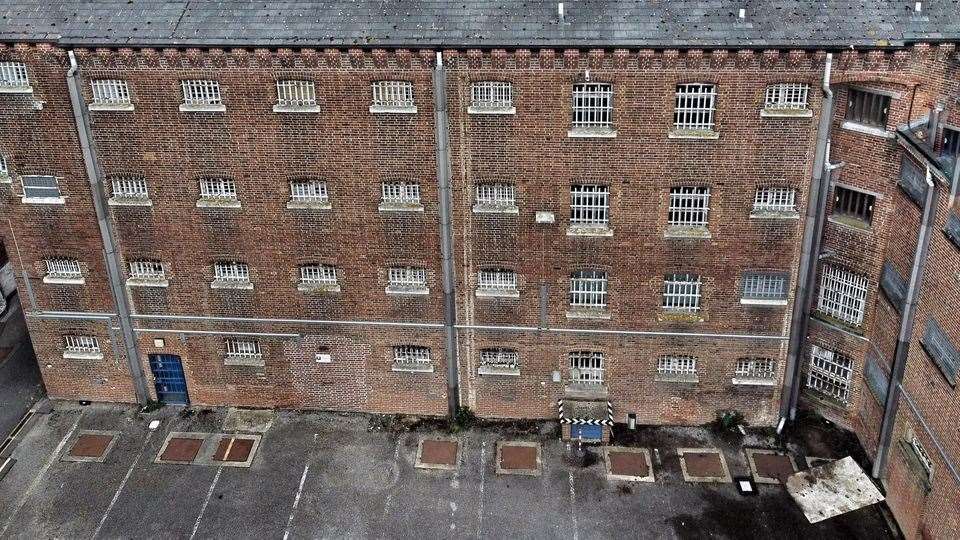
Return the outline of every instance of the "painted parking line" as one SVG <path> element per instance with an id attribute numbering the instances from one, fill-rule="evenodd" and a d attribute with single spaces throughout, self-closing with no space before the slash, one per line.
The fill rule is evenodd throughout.
<path id="1" fill-rule="evenodd" d="M 217 468 L 217 472 L 209 488 L 199 514 L 196 519 L 193 529 L 189 538 L 192 540 L 196 535 L 205 512 L 211 498 L 222 473 L 223 469 L 223 465 Z"/>
<path id="2" fill-rule="evenodd" d="M 295 497 L 291 511 L 288 518 L 286 528 L 283 536 L 283 540 L 287 540 L 289 537 L 292 524 L 297 509 L 299 505 L 303 489 L 310 467 L 309 462 L 305 465 Z"/>
<path id="3" fill-rule="evenodd" d="M 104 512 L 91 538 L 94 539 L 98 536 L 103 526 L 117 502 L 123 490 L 141 458 L 153 435 L 153 431 L 150 431 L 141 446 L 139 452 L 127 472 L 117 489 L 112 499 L 107 508 Z"/>

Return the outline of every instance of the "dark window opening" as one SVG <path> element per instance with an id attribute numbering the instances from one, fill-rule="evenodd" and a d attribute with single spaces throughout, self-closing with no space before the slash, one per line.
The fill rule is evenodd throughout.
<path id="1" fill-rule="evenodd" d="M 850 89 L 848 104 L 846 115 L 846 119 L 853 122 L 864 125 L 882 129 L 886 129 L 887 119 L 891 97 L 888 96 L 856 89 Z"/>
<path id="2" fill-rule="evenodd" d="M 867 225 L 871 224 L 874 210 L 875 196 L 863 192 L 857 191 L 839 186 L 835 186 L 834 215 L 850 218 L 862 222 Z"/>

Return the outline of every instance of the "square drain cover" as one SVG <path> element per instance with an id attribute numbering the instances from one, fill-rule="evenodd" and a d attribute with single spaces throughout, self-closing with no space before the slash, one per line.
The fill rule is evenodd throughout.
<path id="1" fill-rule="evenodd" d="M 69 452 L 69 455 L 74 457 L 95 458 L 103 457 L 114 438 L 112 435 L 82 434 L 77 438 L 75 443 Z"/>
<path id="2" fill-rule="evenodd" d="M 529 470 L 538 469 L 537 458 L 537 448 L 528 446 L 502 445 L 501 448 L 501 456 L 500 465 L 502 469 L 515 470 L 522 469 Z"/>
<path id="3" fill-rule="evenodd" d="M 204 440 L 195 438 L 183 438 L 175 437 L 168 440 L 167 446 L 159 458 L 164 461 L 187 462 L 192 462 L 196 457 Z"/>
<path id="4" fill-rule="evenodd" d="M 225 437 L 221 439 L 213 458 L 216 461 L 243 462 L 247 461 L 254 446 L 254 439 Z"/>
<path id="5" fill-rule="evenodd" d="M 609 454 L 611 474 L 621 476 L 644 477 L 648 476 L 650 471 L 646 456 L 642 453 L 628 452 L 621 452 L 611 451 Z"/>

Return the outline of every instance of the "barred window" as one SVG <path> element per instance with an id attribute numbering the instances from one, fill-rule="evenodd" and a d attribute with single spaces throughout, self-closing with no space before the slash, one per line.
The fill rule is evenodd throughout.
<path id="1" fill-rule="evenodd" d="M 849 93 L 848 105 L 846 113 L 846 120 L 863 125 L 882 129 L 886 128 L 888 112 L 891 99 L 889 96 L 858 89 L 850 88 Z"/>
<path id="2" fill-rule="evenodd" d="M 921 343 L 924 349 L 940 370 L 951 386 L 956 386 L 958 372 L 960 368 L 960 351 L 951 341 L 949 337 L 939 325 L 935 319 L 928 318 Z"/>
<path id="3" fill-rule="evenodd" d="M 9 171 L 6 156 L 0 154 L 0 177 L 9 177 Z"/>
<path id="4" fill-rule="evenodd" d="M 206 177 L 199 180 L 201 199 L 214 200 L 237 200 L 237 190 L 235 180 L 228 178 L 212 178 Z"/>
<path id="5" fill-rule="evenodd" d="M 696 186 L 698 187 L 675 187 L 670 189 L 670 199 L 668 215 L 668 225 L 672 226 L 693 227 L 706 227 L 708 223 L 710 198 L 710 187 Z"/>
<path id="6" fill-rule="evenodd" d="M 100 354 L 101 350 L 98 339 L 94 336 L 82 335 L 63 335 L 64 349 L 65 353 L 92 355 Z"/>
<path id="7" fill-rule="evenodd" d="M 786 273 L 778 272 L 747 272 L 743 276 L 742 300 L 748 301 L 786 301 L 788 292 L 787 289 L 787 282 L 788 278 Z"/>
<path id="8" fill-rule="evenodd" d="M 217 261 L 214 266 L 214 281 L 227 282 L 245 283 L 250 281 L 249 268 L 246 263 L 234 261 Z"/>
<path id="9" fill-rule="evenodd" d="M 662 376 L 673 377 L 693 377 L 697 376 L 697 358 L 689 355 L 665 355 L 658 358 L 657 367 L 657 374 Z"/>
<path id="10" fill-rule="evenodd" d="M 517 277 L 515 272 L 511 270 L 497 269 L 486 269 L 480 271 L 478 275 L 478 291 L 493 293 L 511 293 L 517 291 Z"/>
<path id="11" fill-rule="evenodd" d="M 613 93 L 611 84 L 597 83 L 580 83 L 573 86 L 572 101 L 572 128 L 577 129 L 605 131 L 612 129 Z"/>
<path id="12" fill-rule="evenodd" d="M 149 199 L 148 187 L 145 178 L 133 176 L 115 176 L 111 178 L 112 192 L 113 197 L 119 199 Z"/>
<path id="13" fill-rule="evenodd" d="M 420 204 L 420 186 L 418 183 L 400 182 L 384 182 L 382 185 L 382 203 L 389 204 L 396 204 L 409 205 Z"/>
<path id="14" fill-rule="evenodd" d="M 91 81 L 93 104 L 100 105 L 127 105 L 132 103 L 127 81 L 123 80 L 106 79 Z"/>
<path id="15" fill-rule="evenodd" d="M 960 248 L 960 216 L 955 212 L 951 212 L 946 221 L 946 225 L 943 231 L 949 240 L 958 248 Z"/>
<path id="16" fill-rule="evenodd" d="M 858 326 L 862 324 L 865 307 L 868 284 L 867 278 L 834 265 L 824 264 L 821 270 L 821 283 L 818 307 L 818 311 L 846 323 Z"/>
<path id="17" fill-rule="evenodd" d="M 926 172 L 922 169 L 904 154 L 901 161 L 901 171 L 898 184 L 910 198 L 918 205 L 923 206 L 925 202 L 926 192 L 928 187 L 926 183 Z"/>
<path id="18" fill-rule="evenodd" d="M 570 307 L 602 310 L 606 309 L 607 285 L 608 281 L 606 272 L 594 270 L 582 270 L 571 273 L 570 282 Z"/>
<path id="19" fill-rule="evenodd" d="M 766 87 L 764 108 L 772 110 L 803 110 L 807 108 L 808 104 L 808 99 L 809 85 L 798 83 L 782 83 Z"/>
<path id="20" fill-rule="evenodd" d="M 225 350 L 227 359 L 252 360 L 258 360 L 263 357 L 261 347 L 258 341 L 250 340 L 228 339 L 225 342 Z"/>
<path id="21" fill-rule="evenodd" d="M 413 83 L 406 81 L 377 81 L 372 84 L 372 106 L 378 108 L 388 108 L 411 109 L 415 107 L 413 92 Z"/>
<path id="22" fill-rule="evenodd" d="M 161 281 L 165 279 L 165 272 L 163 266 L 159 261 L 147 260 L 138 260 L 129 262 L 129 277 L 136 280 L 155 281 Z"/>
<path id="23" fill-rule="evenodd" d="M 814 345 L 811 348 L 811 360 L 808 374 L 807 387 L 817 393 L 846 405 L 849 398 L 853 367 L 853 362 L 849 359 L 842 355 Z"/>
<path id="24" fill-rule="evenodd" d="M 515 195 L 515 185 L 506 183 L 486 183 L 476 185 L 476 204 L 484 206 L 512 206 L 516 204 Z"/>
<path id="25" fill-rule="evenodd" d="M 325 203 L 329 202 L 326 182 L 318 180 L 296 180 L 289 182 L 291 194 L 291 202 L 307 203 Z"/>
<path id="26" fill-rule="evenodd" d="M 941 155 L 945 156 L 960 157 L 960 130 L 947 127 L 943 127 L 943 145 L 941 151 Z"/>
<path id="27" fill-rule="evenodd" d="M 307 264 L 299 267 L 300 275 L 300 283 L 306 285 L 337 285 L 337 272 L 334 266 L 322 264 Z"/>
<path id="28" fill-rule="evenodd" d="M 764 186 L 757 189 L 754 200 L 753 211 L 761 213 L 792 213 L 796 211 L 796 204 L 795 200 L 796 192 L 794 188 L 774 186 Z"/>
<path id="29" fill-rule="evenodd" d="M 278 105 L 284 107 L 312 107 L 317 105 L 315 86 L 314 81 L 294 80 L 281 80 L 277 82 Z"/>
<path id="30" fill-rule="evenodd" d="M 517 350 L 502 348 L 481 349 L 480 356 L 480 366 L 493 367 L 511 369 L 519 369 L 519 355 Z"/>
<path id="31" fill-rule="evenodd" d="M 874 210 L 875 198 L 873 195 L 840 186 L 835 186 L 835 193 L 833 214 L 837 216 L 849 218 L 861 222 L 866 225 L 871 225 Z"/>
<path id="32" fill-rule="evenodd" d="M 571 212 L 570 225 L 575 226 L 607 226 L 609 221 L 609 186 L 579 184 L 571 186 Z"/>
<path id="33" fill-rule="evenodd" d="M 402 365 L 422 365 L 431 363 L 431 358 L 430 349 L 426 347 L 407 345 L 403 345 L 393 347 L 394 357 L 394 363 Z"/>
<path id="34" fill-rule="evenodd" d="M 512 84 L 508 82 L 504 82 L 484 81 L 485 82 L 476 82 L 471 85 L 471 107 L 480 111 L 489 110 L 503 110 L 513 108 L 512 93 Z"/>
<path id="35" fill-rule="evenodd" d="M 775 360 L 768 358 L 741 358 L 737 360 L 735 371 L 735 378 L 767 380 L 776 378 L 776 364 Z"/>
<path id="36" fill-rule="evenodd" d="M 56 199 L 62 196 L 59 186 L 59 181 L 57 177 L 49 175 L 25 175 L 21 177 L 21 181 L 23 188 L 23 197 L 29 199 Z"/>
<path id="37" fill-rule="evenodd" d="M 663 310 L 691 313 L 695 313 L 700 310 L 701 290 L 701 279 L 700 275 L 675 273 L 666 275 L 664 279 L 663 300 Z"/>
<path id="38" fill-rule="evenodd" d="M 82 273 L 80 263 L 78 259 L 56 258 L 53 259 L 47 259 L 45 262 L 47 270 L 46 276 L 51 278 L 68 279 L 82 278 Z"/>
<path id="39" fill-rule="evenodd" d="M 677 85 L 676 90 L 676 106 L 674 116 L 674 126 L 676 130 L 687 131 L 713 131 L 715 126 L 714 118 L 716 93 L 715 84 L 689 83 Z"/>
<path id="40" fill-rule="evenodd" d="M 219 82 L 212 80 L 181 80 L 185 105 L 222 105 L 221 91 Z"/>
<path id="41" fill-rule="evenodd" d="M 604 356 L 602 352 L 590 351 L 575 351 L 568 354 L 570 373 L 570 380 L 572 383 L 592 385 L 599 385 L 603 384 L 604 374 Z"/>
<path id="42" fill-rule="evenodd" d="M 406 266 L 404 267 L 390 267 L 388 273 L 388 280 L 390 287 L 403 288 L 422 288 L 426 287 L 426 269 Z"/>
<path id="43" fill-rule="evenodd" d="M 26 90 L 30 88 L 30 83 L 26 65 L 22 62 L 6 61 L 0 63 L 0 90 L 4 89 L 17 90 Z"/>
<path id="44" fill-rule="evenodd" d="M 911 449 L 914 453 L 921 466 L 924 470 L 928 480 L 932 477 L 934 470 L 934 466 L 933 462 L 925 448 L 915 433 L 911 431 L 909 438 L 909 444 Z"/>

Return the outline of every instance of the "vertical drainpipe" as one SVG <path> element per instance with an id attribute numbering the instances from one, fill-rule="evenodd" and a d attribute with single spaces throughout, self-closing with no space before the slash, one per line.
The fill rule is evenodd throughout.
<path id="1" fill-rule="evenodd" d="M 118 314 L 129 369 L 133 380 L 135 394 L 138 403 L 144 404 L 149 396 L 145 381 L 130 313 L 130 309 L 124 289 L 122 277 L 120 256 L 117 252 L 114 234 L 109 222 L 101 180 L 102 174 L 93 145 L 88 112 L 80 90 L 81 81 L 75 56 L 73 51 L 68 51 L 70 66 L 67 76 L 67 82 L 78 135 L 104 250 L 109 283 Z"/>
<path id="2" fill-rule="evenodd" d="M 885 403 L 878 444 L 877 454 L 873 464 L 872 475 L 875 479 L 880 479 L 884 472 L 889 455 L 895 421 L 899 406 L 900 386 L 904 375 L 914 324 L 919 285 L 922 279 L 929 243 L 930 234 L 936 209 L 937 199 L 936 187 L 931 178 L 931 172 L 928 164 L 926 175 L 927 191 L 920 230 L 903 311 Z"/>
<path id="3" fill-rule="evenodd" d="M 454 419 L 460 406 L 459 391 L 459 371 L 456 328 L 455 279 L 453 253 L 452 201 L 451 175 L 447 107 L 446 76 L 443 64 L 442 53 L 438 51 L 433 76 L 437 175 L 439 191 L 439 210 L 443 284 L 445 348 L 446 352 L 448 408 L 450 417 Z"/>
<path id="4" fill-rule="evenodd" d="M 829 175 L 827 163 L 829 136 L 833 118 L 834 94 L 830 87 L 832 60 L 832 53 L 827 53 L 822 88 L 824 95 L 818 127 L 814 162 L 808 202 L 804 225 L 802 246 L 794 302 L 791 317 L 791 328 L 784 382 L 781 393 L 781 425 L 784 419 L 792 420 L 796 417 L 797 398 L 799 391 L 799 361 L 806 333 L 812 289 L 811 283 L 817 266 L 826 198 L 829 191 Z"/>

